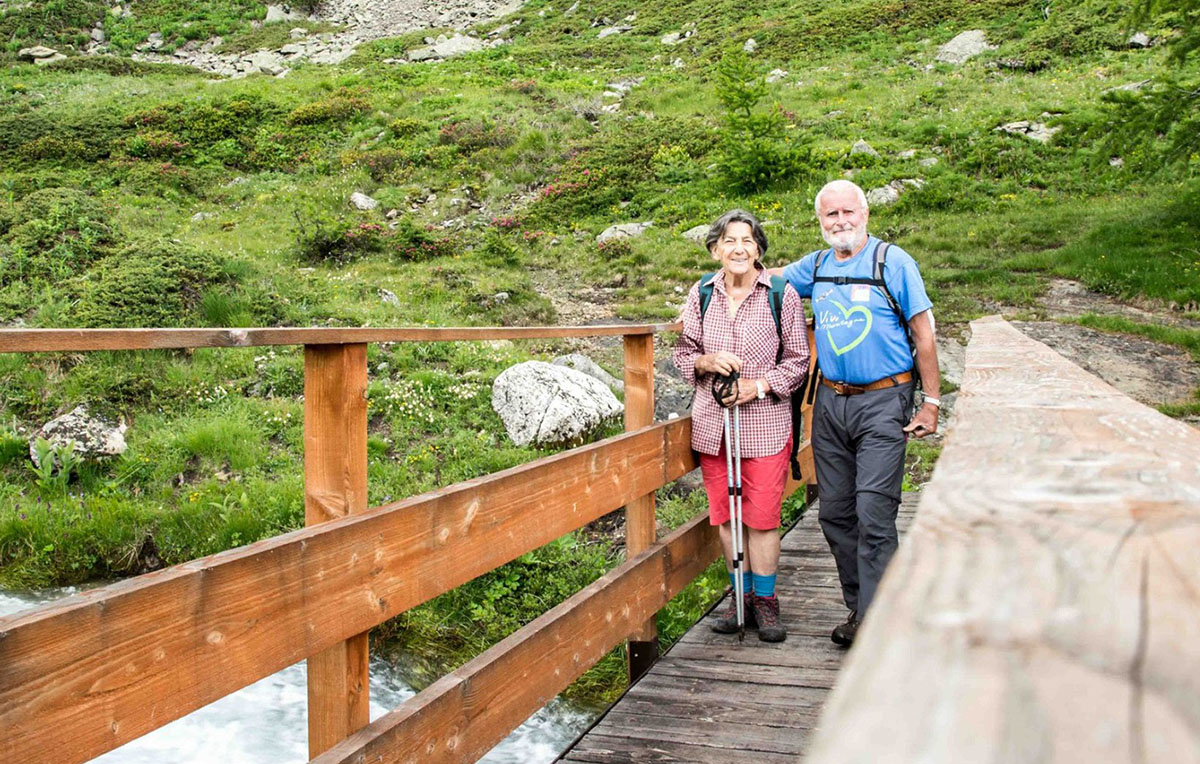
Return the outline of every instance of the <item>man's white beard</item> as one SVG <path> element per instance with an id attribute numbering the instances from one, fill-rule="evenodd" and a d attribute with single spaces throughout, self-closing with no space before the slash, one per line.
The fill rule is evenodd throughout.
<path id="1" fill-rule="evenodd" d="M 858 244 L 865 234 L 865 227 L 861 228 L 854 228 L 835 233 L 831 233 L 822 229 L 822 235 L 827 244 L 828 244 L 837 251 L 844 252 L 849 252 Z"/>

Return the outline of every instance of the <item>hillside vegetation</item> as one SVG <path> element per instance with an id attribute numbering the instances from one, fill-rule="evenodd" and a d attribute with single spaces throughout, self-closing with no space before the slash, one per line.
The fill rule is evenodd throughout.
<path id="1" fill-rule="evenodd" d="M 1118 298 L 1152 304 L 1182 320 L 1200 319 L 1200 224 L 1194 154 L 1164 160 L 1153 137 L 1115 154 L 1105 139 L 1122 93 L 1170 69 L 1194 77 L 1196 63 L 1167 61 L 1183 12 L 1154 15 L 1136 30 L 1125 27 L 1128 6 L 1092 0 L 1071 4 L 1005 0 L 761 0 L 753 16 L 733 0 L 577 3 L 532 0 L 517 14 L 479 26 L 480 36 L 501 27 L 507 44 L 439 62 L 395 63 L 432 31 L 365 43 L 341 65 L 300 64 L 283 76 L 222 79 L 184 67 L 128 59 L 152 32 L 162 34 L 165 53 L 218 34 L 232 47 L 282 46 L 289 26 L 256 26 L 267 8 L 249 0 L 188 4 L 172 0 L 132 0 L 127 16 L 91 0 L 54 0 L 0 12 L 0 323 L 28 327 L 546 324 L 561 320 L 555 306 L 586 298 L 625 320 L 671 320 L 708 258 L 680 233 L 741 205 L 768 221 L 770 264 L 781 264 L 820 245 L 811 198 L 824 181 L 849 174 L 866 189 L 913 178 L 895 205 L 872 209 L 872 228 L 917 257 L 944 329 L 995 310 L 1033 312 L 1048 277 L 1066 277 Z M 168 565 L 301 526 L 301 353 L 286 349 L 0 356 L 0 584 L 43 585 L 128 575 L 158 560 Z M 490 382 L 509 364 L 562 351 L 561 343 L 371 346 L 370 500 L 373 505 L 527 461 L 547 452 L 511 445 L 490 405 Z M 426 635 L 456 661 L 566 596 L 612 563 L 617 553 L 605 542 L 572 535 L 399 620 L 393 627 Z M 97 413 L 129 423 L 129 450 L 118 459 L 58 471 L 30 466 L 26 441 L 41 423 L 85 401 Z M 994 47 L 958 66 L 935 60 L 938 47 L 971 28 L 983 30 Z M 594 236 L 614 223 L 654 221 L 642 237 L 598 247 Z M 68 58 L 42 67 L 17 60 L 18 50 L 36 44 L 54 46 Z M 1047 143 L 996 128 L 1019 120 L 1058 130 Z M 102 18 L 110 56 L 77 56 Z M 663 498 L 664 517 L 677 524 L 703 502 Z M 715 574 L 679 606 L 692 613 L 722 584 Z M 379 201 L 361 212 L 347 202 L 358 191 Z M 1130 47 L 1132 31 L 1146 32 L 1150 47 Z M 851 153 L 861 139 L 876 151 Z"/>

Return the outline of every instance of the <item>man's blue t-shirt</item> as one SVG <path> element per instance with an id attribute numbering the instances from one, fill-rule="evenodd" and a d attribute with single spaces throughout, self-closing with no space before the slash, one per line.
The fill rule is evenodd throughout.
<path id="1" fill-rule="evenodd" d="M 831 250 L 819 250 L 784 268 L 783 275 L 802 297 L 811 298 L 815 322 L 815 335 L 820 371 L 829 380 L 861 385 L 913 369 L 913 358 L 904 330 L 880 288 L 866 284 L 814 283 L 814 266 L 820 258 L 820 276 L 872 279 L 877 238 L 870 235 L 862 250 L 846 261 L 839 262 Z M 884 279 L 907 320 L 932 307 L 915 261 L 908 253 L 892 244 L 886 252 Z"/>

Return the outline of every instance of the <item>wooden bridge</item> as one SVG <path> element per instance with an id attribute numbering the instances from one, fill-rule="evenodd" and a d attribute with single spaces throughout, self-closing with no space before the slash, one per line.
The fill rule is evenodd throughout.
<path id="1" fill-rule="evenodd" d="M 671 326 L 462 329 L 0 330 L 0 352 L 43 352 L 304 344 L 306 529 L 81 594 L 36 611 L 0 619 L 0 762 L 85 762 L 299 660 L 308 659 L 310 755 L 314 762 L 474 761 L 612 648 L 627 639 L 633 678 L 656 661 L 653 614 L 719 555 L 716 536 L 703 516 L 656 540 L 653 491 L 695 467 L 688 419 L 653 424 L 653 336 Z M 827 554 L 805 528 L 783 560 L 797 580 L 780 584 L 789 594 L 802 584 L 825 588 L 811 599 L 785 597 L 792 634 L 764 664 L 694 634 L 682 640 L 634 692 L 566 756 L 572 761 L 694 761 L 685 741 L 640 735 L 646 745 L 606 746 L 600 736 L 631 741 L 652 706 L 687 708 L 689 684 L 671 666 L 690 658 L 709 667 L 693 687 L 739 672 L 761 680 L 737 702 L 766 708 L 758 723 L 777 744 L 771 760 L 800 754 L 818 762 L 1200 761 L 1200 433 L 1132 401 L 997 319 L 975 321 L 964 381 L 944 452 L 862 632 L 839 673 L 824 644 L 837 590 L 815 568 Z M 512 338 L 624 335 L 627 434 L 375 509 L 366 507 L 366 343 Z M 378 720 L 368 724 L 367 631 L 372 627 L 622 506 L 626 512 L 627 562 Z M 774 670 L 797 669 L 803 678 L 787 687 L 834 683 L 828 703 L 771 703 Z M 743 724 L 715 723 L 702 730 L 709 748 L 742 751 Z M 811 452 L 806 448 L 806 481 L 812 483 Z"/>

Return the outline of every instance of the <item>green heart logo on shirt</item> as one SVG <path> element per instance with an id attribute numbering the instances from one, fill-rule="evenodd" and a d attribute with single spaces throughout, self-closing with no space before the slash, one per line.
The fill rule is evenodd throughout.
<path id="1" fill-rule="evenodd" d="M 840 356 L 851 350 L 861 343 L 869 335 L 872 324 L 872 315 L 870 311 L 866 306 L 858 305 L 848 310 L 836 300 L 830 301 L 841 310 L 844 318 L 849 319 L 854 313 L 861 313 L 866 317 L 866 321 L 863 330 L 854 340 L 844 347 L 839 347 L 833 338 L 831 330 L 828 333 L 830 344 L 836 355 Z"/>

